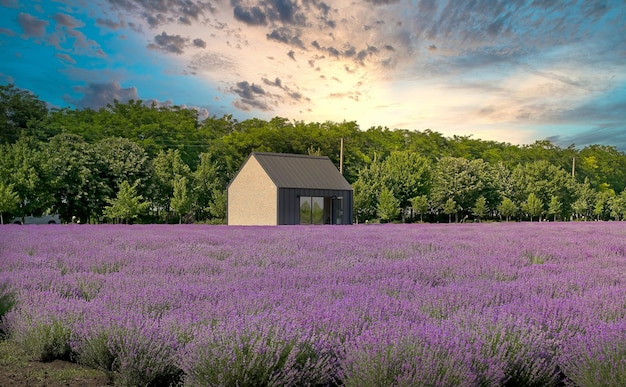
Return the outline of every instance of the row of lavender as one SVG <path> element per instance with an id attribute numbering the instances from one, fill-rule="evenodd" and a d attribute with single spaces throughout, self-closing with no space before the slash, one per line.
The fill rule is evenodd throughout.
<path id="1" fill-rule="evenodd" d="M 626 386 L 626 228 L 621 222 L 607 223 L 430 225 L 385 225 L 322 227 L 119 226 L 3 226 L 0 232 L 0 283 L 7 283 L 17 296 L 18 304 L 4 317 L 3 328 L 30 353 L 41 359 L 70 359 L 111 372 L 121 385 L 165 385 L 176 382 L 191 385 L 336 385 L 357 386 L 390 385 L 580 385 Z"/>

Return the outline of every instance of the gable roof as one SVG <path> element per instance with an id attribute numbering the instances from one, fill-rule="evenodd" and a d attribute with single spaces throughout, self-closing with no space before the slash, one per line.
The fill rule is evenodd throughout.
<path id="1" fill-rule="evenodd" d="M 343 190 L 352 190 L 351 186 L 338 170 L 329 158 L 325 156 L 315 156 L 291 154 L 270 153 L 262 152 L 254 152 L 249 156 L 255 158 L 270 178 L 278 188 L 295 188 L 318 189 Z"/>

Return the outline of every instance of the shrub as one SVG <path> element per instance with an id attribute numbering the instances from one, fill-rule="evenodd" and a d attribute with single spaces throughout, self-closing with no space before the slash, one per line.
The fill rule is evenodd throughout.
<path id="1" fill-rule="evenodd" d="M 13 293 L 9 290 L 8 285 L 4 284 L 0 284 L 0 339 L 4 338 L 7 332 L 5 330 L 4 325 L 2 322 L 3 318 L 8 311 L 14 306 L 15 302 L 15 297 Z"/>
<path id="2" fill-rule="evenodd" d="M 571 339 L 568 348 L 562 357 L 562 365 L 563 371 L 567 378 L 565 383 L 581 387 L 604 386 L 626 386 L 626 324 L 622 321 L 618 323 L 601 324 L 594 328 L 590 328 L 588 332 L 578 334 Z"/>
<path id="3" fill-rule="evenodd" d="M 142 322 L 126 322 L 119 324 L 112 323 L 106 327 L 103 325 L 80 329 L 73 341 L 72 346 L 76 353 L 77 361 L 82 364 L 108 372 L 116 384 L 132 386 L 165 386 L 179 384 L 182 372 L 176 365 L 176 342 L 166 337 L 166 331 L 154 321 L 150 323 Z"/>
<path id="4" fill-rule="evenodd" d="M 322 385 L 334 385 L 336 381 L 336 358 L 330 352 L 324 351 L 322 345 L 315 337 L 291 335 L 281 332 L 273 327 L 264 329 L 244 331 L 236 334 L 223 331 L 215 331 L 207 335 L 205 341 L 189 345 L 181 359 L 183 363 L 182 367 L 186 374 L 185 383 L 192 385 L 217 386 L 227 385 L 248 386 Z"/>
<path id="5" fill-rule="evenodd" d="M 350 348 L 346 349 L 346 355 L 343 361 L 343 384 L 348 387 L 377 386 L 476 386 L 476 378 L 464 351 L 453 343 L 430 339 L 424 336 L 430 334 L 428 326 L 411 337 L 377 337 L 367 334 L 357 340 Z"/>

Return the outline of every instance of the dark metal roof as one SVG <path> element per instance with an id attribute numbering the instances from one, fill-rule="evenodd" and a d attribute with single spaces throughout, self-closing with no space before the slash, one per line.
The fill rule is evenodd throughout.
<path id="1" fill-rule="evenodd" d="M 258 152 L 253 152 L 250 157 L 254 157 L 265 171 L 278 188 L 296 188 L 319 189 L 346 190 L 352 190 L 351 186 L 341 174 L 329 158 L 325 156 L 316 156 Z"/>

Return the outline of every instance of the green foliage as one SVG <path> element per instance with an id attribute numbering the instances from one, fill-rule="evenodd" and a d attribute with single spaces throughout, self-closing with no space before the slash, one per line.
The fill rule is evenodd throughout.
<path id="1" fill-rule="evenodd" d="M 48 113 L 46 103 L 38 99 L 38 97 L 28 91 L 17 88 L 12 84 L 0 85 L 0 144 L 5 143 L 14 143 L 22 134 L 33 134 L 37 133 Z"/>
<path id="2" fill-rule="evenodd" d="M 227 196 L 226 191 L 213 190 L 213 199 L 209 206 L 209 212 L 212 217 L 218 220 L 225 220 L 227 215 Z"/>
<path id="3" fill-rule="evenodd" d="M 183 373 L 176 364 L 175 350 L 167 340 L 155 340 L 149 335 L 154 333 L 149 332 L 150 328 L 145 327 L 131 328 L 120 327 L 113 324 L 109 326 L 92 328 L 96 332 L 91 332 L 77 341 L 76 356 L 79 363 L 107 372 L 117 385 L 130 386 L 162 386 L 179 385 Z"/>
<path id="4" fill-rule="evenodd" d="M 428 198 L 425 194 L 420 196 L 416 196 L 410 200 L 411 206 L 414 212 L 420 216 L 420 221 L 423 221 L 423 215 L 427 213 L 429 209 L 429 205 Z"/>
<path id="5" fill-rule="evenodd" d="M 188 191 L 188 184 L 187 179 L 183 176 L 177 176 L 174 182 L 173 194 L 171 200 L 170 205 L 172 209 L 179 217 L 179 223 L 182 223 L 182 218 L 186 215 L 191 212 L 193 204 L 193 200 Z"/>
<path id="6" fill-rule="evenodd" d="M 196 217 L 197 220 L 204 220 L 212 217 L 225 218 L 225 213 L 222 215 L 218 210 L 219 216 L 214 215 L 211 209 L 215 202 L 222 199 L 215 196 L 225 188 L 225 186 L 220 179 L 216 163 L 212 159 L 211 154 L 203 152 L 200 156 L 200 163 L 197 168 L 192 174 L 192 192 L 194 192 Z"/>
<path id="7" fill-rule="evenodd" d="M 4 182 L 0 181 L 0 224 L 4 224 L 4 214 L 13 212 L 18 206 L 20 201 L 17 193 L 13 191 L 13 185 L 9 184 L 5 184 Z"/>
<path id="8" fill-rule="evenodd" d="M 15 301 L 15 296 L 6 284 L 0 284 L 0 339 L 4 338 L 7 332 L 5 332 L 1 323 L 4 316 L 8 311 L 10 311 L 15 304 L 16 300 Z"/>
<path id="9" fill-rule="evenodd" d="M 69 343 L 71 336 L 71 331 L 68 324 L 62 321 L 56 320 L 47 322 L 39 321 L 24 322 L 29 326 L 25 330 L 19 331 L 11 331 L 11 338 L 19 343 L 28 355 L 34 360 L 47 362 L 58 359 L 63 360 L 71 360 L 73 354 L 72 353 Z"/>
<path id="10" fill-rule="evenodd" d="M 447 215 L 448 215 L 448 222 L 451 223 L 451 215 L 453 214 L 457 214 L 459 207 L 456 202 L 453 198 L 448 198 L 444 204 L 442 208 L 442 212 Z"/>
<path id="11" fill-rule="evenodd" d="M 115 102 L 101 109 L 47 109 L 46 104 L 31 93 L 11 85 L 0 85 L 0 180 L 17 194 L 20 204 L 10 212 L 15 216 L 40 215 L 46 212 L 57 212 L 66 223 L 75 216 L 82 222 L 99 220 L 105 207 L 118 191 L 122 181 L 136 182 L 136 193 L 151 202 L 151 219 L 162 222 L 170 219 L 175 180 L 181 177 L 187 178 L 187 193 L 192 209 L 180 204 L 199 221 L 221 218 L 215 212 L 221 200 L 215 193 L 222 192 L 251 151 L 306 154 L 311 152 L 328 157 L 338 167 L 343 138 L 343 174 L 354 187 L 354 214 L 358 223 L 378 217 L 379 194 L 384 187 L 393 192 L 401 212 L 411 208 L 422 217 L 424 212 L 414 207 L 412 199 L 426 195 L 433 212 L 446 215 L 442 209 L 450 197 L 456 204 L 455 215 L 475 215 L 477 199 L 484 197 L 486 206 L 509 218 L 524 204 L 531 193 L 547 206 L 547 213 L 554 218 L 621 219 L 626 215 L 624 199 L 618 193 L 626 188 L 626 154 L 611 146 L 591 145 L 578 150 L 573 145 L 563 149 L 546 140 L 520 146 L 459 136 L 446 137 L 430 130 L 391 129 L 377 126 L 362 131 L 354 121 L 305 123 L 281 117 L 264 120 L 255 118 L 239 121 L 228 115 L 199 120 L 197 110 L 174 106 L 159 106 L 141 101 Z"/>
<path id="12" fill-rule="evenodd" d="M 485 197 L 487 206 L 495 205 L 499 196 L 497 183 L 494 178 L 493 168 L 481 159 L 471 160 L 461 158 L 445 157 L 438 162 L 435 168 L 432 184 L 432 192 L 431 196 L 433 204 L 436 208 L 442 209 L 448 199 L 452 199 L 455 203 L 457 207 L 453 213 L 464 212 L 469 214 L 477 199 L 481 196 Z"/>
<path id="13" fill-rule="evenodd" d="M 539 217 L 543 214 L 544 210 L 544 204 L 534 193 L 530 193 L 526 201 L 522 205 L 522 210 L 529 214 L 531 221 L 535 216 Z"/>
<path id="14" fill-rule="evenodd" d="M 106 203 L 106 199 L 110 197 L 112 191 L 103 173 L 107 168 L 106 163 L 92 145 L 86 142 L 79 136 L 71 134 L 61 134 L 51 138 L 44 151 L 46 157 L 45 166 L 45 171 L 51 178 L 49 183 L 52 194 L 52 209 L 59 214 L 63 221 L 70 223 L 75 216 L 82 223 L 86 223 L 93 218 L 98 219 Z"/>
<path id="15" fill-rule="evenodd" d="M 377 213 L 380 219 L 384 221 L 389 222 L 397 218 L 400 212 L 400 207 L 399 209 L 400 202 L 394 195 L 392 191 L 386 187 L 380 192 L 377 208 Z"/>
<path id="16" fill-rule="evenodd" d="M 347 354 L 347 359 L 344 364 L 342 381 L 344 386 L 349 387 L 400 386 L 463 386 L 476 385 L 467 363 L 457 357 L 451 356 L 450 349 L 443 345 L 433 345 L 417 337 L 413 338 L 402 339 L 398 342 L 387 345 L 365 343 Z"/>
<path id="17" fill-rule="evenodd" d="M 189 166 L 182 160 L 179 150 L 171 150 L 166 151 L 160 151 L 153 161 L 154 175 L 154 184 L 155 188 L 152 194 L 152 201 L 159 210 L 169 212 L 174 194 L 174 187 L 176 183 L 179 185 L 178 192 L 179 196 L 183 194 L 183 188 L 180 183 L 180 178 L 185 178 L 185 196 L 183 201 L 179 203 L 180 198 L 176 199 L 178 205 L 183 205 L 180 209 L 187 210 L 187 200 L 189 200 L 187 193 L 187 185 L 191 172 Z"/>
<path id="18" fill-rule="evenodd" d="M 146 212 L 150 205 L 149 203 L 143 201 L 143 196 L 137 194 L 137 182 L 131 186 L 127 181 L 123 181 L 119 186 L 119 190 L 115 199 L 107 199 L 109 205 L 104 208 L 104 216 L 115 221 L 122 221 L 126 223 L 135 219 L 140 215 Z"/>
<path id="19" fill-rule="evenodd" d="M 15 214 L 20 216 L 33 215 L 40 215 L 50 207 L 52 199 L 52 193 L 50 189 L 50 176 L 45 171 L 45 158 L 41 148 L 41 144 L 32 137 L 20 137 L 15 143 L 11 144 L 0 145 L 0 181 L 13 185 L 13 189 L 19 198 L 19 205 Z"/>
<path id="20" fill-rule="evenodd" d="M 550 202 L 548 206 L 548 211 L 547 213 L 554 216 L 554 220 L 556 221 L 556 217 L 561 214 L 562 210 L 562 204 L 558 197 L 556 196 L 552 196 L 550 200 Z"/>
<path id="21" fill-rule="evenodd" d="M 194 358 L 186 372 L 185 382 L 191 385 L 218 386 L 295 386 L 334 385 L 337 377 L 336 358 L 330 353 L 324 353 L 316 349 L 315 343 L 309 340 L 299 341 L 294 338 L 283 337 L 277 332 L 271 330 L 267 332 L 260 331 L 229 336 L 219 332 L 215 332 L 213 341 L 193 348 L 187 358 Z"/>
<path id="22" fill-rule="evenodd" d="M 507 217 L 506 218 L 506 220 L 509 221 L 511 216 L 513 216 L 518 212 L 518 208 L 516 204 L 510 199 L 508 197 L 504 197 L 501 203 L 497 206 L 497 210 L 501 216 Z"/>
<path id="23" fill-rule="evenodd" d="M 485 217 L 489 212 L 489 208 L 487 207 L 487 203 L 485 198 L 484 196 L 480 196 L 476 201 L 475 205 L 472 209 L 472 214 L 478 218 L 479 220 Z"/>

